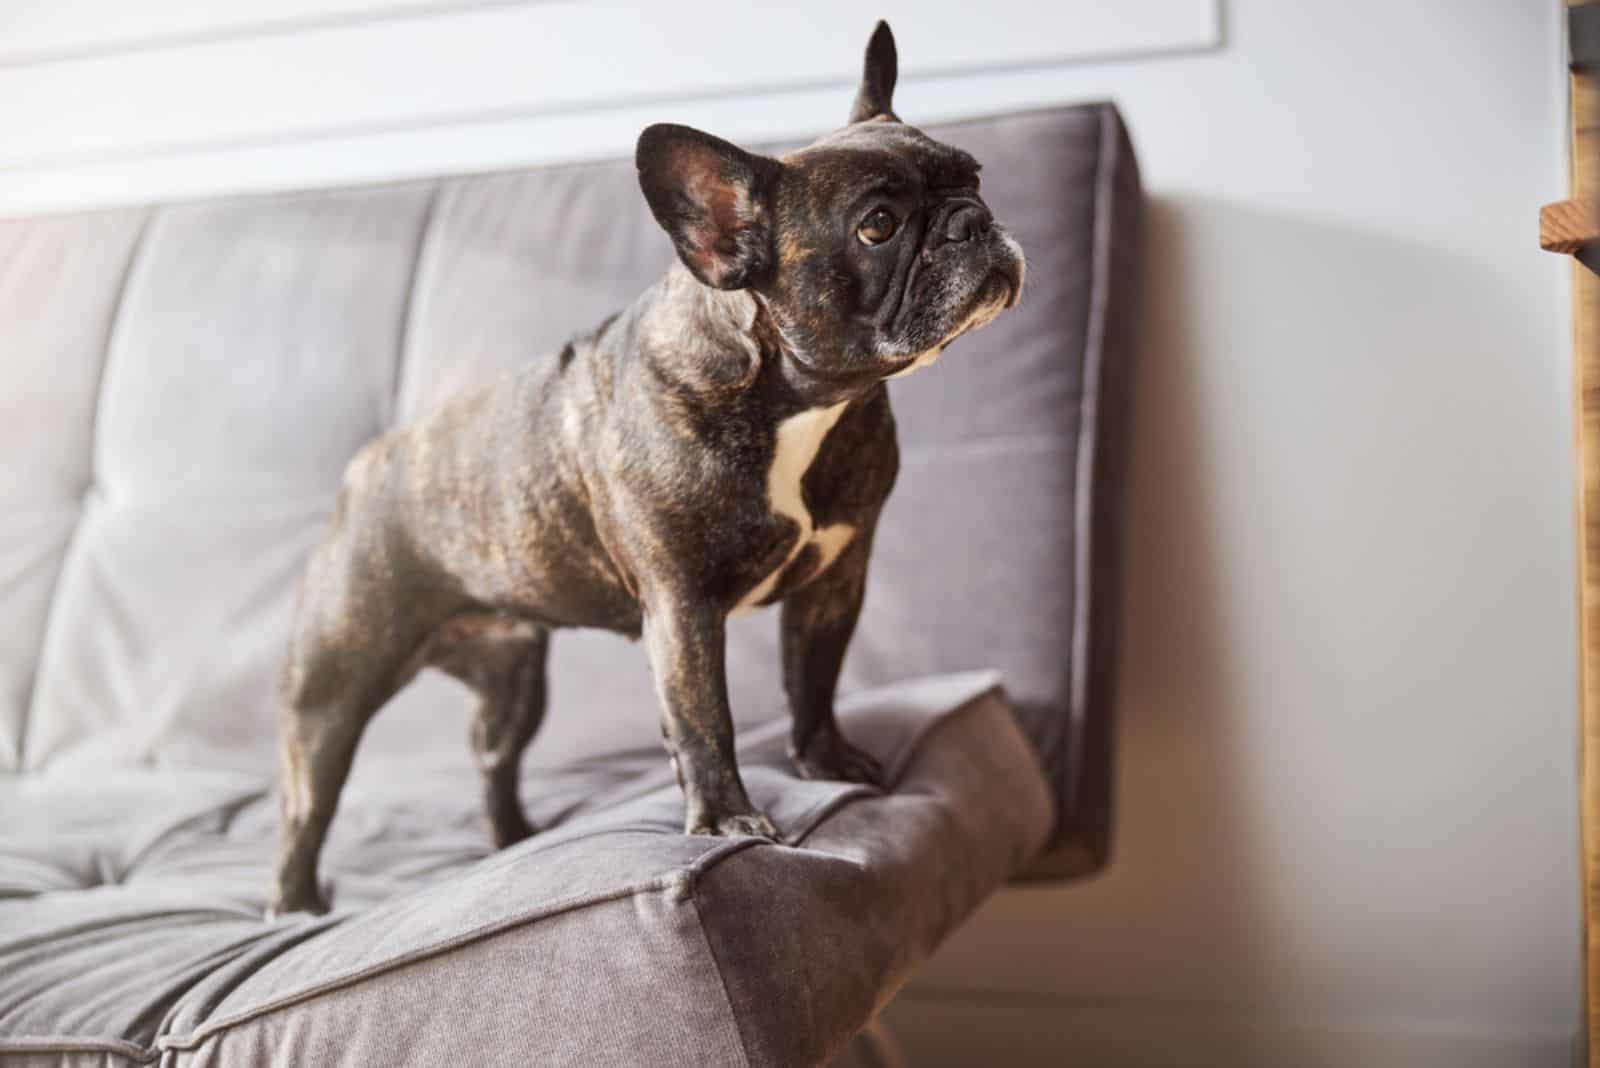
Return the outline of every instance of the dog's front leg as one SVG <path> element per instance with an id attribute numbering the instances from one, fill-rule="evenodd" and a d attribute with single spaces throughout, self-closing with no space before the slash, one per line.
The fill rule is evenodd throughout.
<path id="1" fill-rule="evenodd" d="M 644 635 L 663 717 L 661 730 L 686 802 L 685 831 L 690 834 L 749 835 L 779 839 L 777 829 L 749 800 L 737 764 L 725 672 L 725 637 L 723 616 L 712 607 L 672 597 L 662 597 L 645 612 Z"/>
<path id="2" fill-rule="evenodd" d="M 805 778 L 841 780 L 882 786 L 883 772 L 876 758 L 846 741 L 837 725 L 834 707 L 835 691 L 842 664 L 862 605 L 870 543 L 869 536 L 858 536 L 827 572 L 791 594 L 783 601 L 781 627 L 783 679 L 792 715 L 790 756 L 798 772 Z"/>

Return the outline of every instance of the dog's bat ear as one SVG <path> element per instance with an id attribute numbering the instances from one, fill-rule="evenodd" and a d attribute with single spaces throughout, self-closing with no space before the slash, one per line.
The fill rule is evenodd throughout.
<path id="1" fill-rule="evenodd" d="M 774 159 L 748 153 L 734 145 L 693 128 L 670 124 L 656 124 L 645 129 L 637 142 L 636 161 L 640 185 L 654 217 L 672 239 L 681 260 L 702 283 L 720 289 L 740 289 L 759 283 L 770 273 L 774 259 L 771 197 L 782 166 Z"/>
<path id="2" fill-rule="evenodd" d="M 898 66 L 896 45 L 888 23 L 881 19 L 877 24 L 867 46 L 861 83 L 849 119 L 852 124 L 883 116 L 898 122 L 892 110 L 892 98 L 897 79 Z"/>

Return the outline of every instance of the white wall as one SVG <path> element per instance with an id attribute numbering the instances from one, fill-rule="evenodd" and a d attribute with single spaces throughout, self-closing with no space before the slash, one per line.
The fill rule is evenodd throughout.
<path id="1" fill-rule="evenodd" d="M 1077 887 L 1007 892 L 959 934 L 903 1000 L 894 1019 L 937 1063 L 997 1063 L 982 1051 L 1017 1050 L 1009 1064 L 1565 1066 L 1577 1020 L 1579 923 L 1576 865 L 1574 590 L 1565 266 L 1536 248 L 1536 205 L 1565 195 L 1557 5 L 1520 2 L 1295 4 L 1239 0 L 1227 4 L 1226 47 L 1214 54 L 993 78 L 985 91 L 1116 97 L 1133 128 L 1152 199 L 1148 306 L 1138 411 L 1123 687 L 1117 857 L 1104 877 Z M 921 87 L 905 92 L 902 113 L 920 115 Z"/>
<path id="2" fill-rule="evenodd" d="M 1213 46 L 1219 37 L 1217 0 L 1053 0 L 985 0 L 985 19 L 974 20 L 963 0 L 922 0 L 867 12 L 854 0 L 757 5 L 725 0 L 666 5 L 648 0 L 138 0 L 0 0 L 0 214 L 501 168 L 552 161 L 629 155 L 642 126 L 666 117 L 711 128 L 730 138 L 800 137 L 836 121 L 852 97 L 867 34 L 880 14 L 899 26 L 903 77 L 957 75 L 1110 56 L 1146 56 Z M 947 115 L 984 109 L 982 91 L 942 102 Z"/>
<path id="3" fill-rule="evenodd" d="M 954 939 L 890 1013 L 922 1064 L 1565 1066 L 1577 1021 L 1579 920 L 1576 871 L 1573 569 L 1565 269 L 1535 245 L 1537 205 L 1564 196 L 1559 23 L 1555 0 L 1299 3 L 1229 0 L 1220 50 L 1119 58 L 1063 40 L 1053 59 L 1021 69 L 916 76 L 917 38 L 958 8 L 949 2 L 896 16 L 908 71 L 896 108 L 913 122 L 1032 103 L 1112 96 L 1126 110 L 1151 192 L 1147 316 L 1139 396 L 1124 660 L 1117 856 L 1106 875 L 1081 885 L 1005 892 Z M 595 116 L 492 116 L 184 151 L 14 155 L 0 162 L 0 209 L 225 186 L 529 162 L 548 154 L 620 150 L 605 139 L 661 116 L 659 106 L 635 100 Z M 842 114 L 850 90 L 831 75 L 805 88 L 743 100 L 685 97 L 669 116 L 735 136 L 816 128 Z M 986 3 L 989 39 L 1037 49 L 1047 5 Z M 44 137 L 48 112 L 12 107 L 0 129 Z M 1074 4 L 1103 33 L 1117 5 Z M 1144 3 L 1145 16 L 1200 11 L 1210 5 Z M 852 52 L 874 11 L 839 33 Z M 55 23 L 52 48 L 84 47 Z M 1205 20 L 1175 46 L 1205 46 Z M 0 56 L 0 77 L 34 69 Z M 380 0 L 338 0 L 348 10 L 383 8 Z M 460 3 L 480 17 L 502 5 Z"/>

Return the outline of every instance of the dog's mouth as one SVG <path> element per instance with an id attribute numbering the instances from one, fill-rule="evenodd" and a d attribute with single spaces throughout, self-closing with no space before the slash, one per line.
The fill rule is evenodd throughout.
<path id="1" fill-rule="evenodd" d="M 1016 307 L 1021 298 L 1025 269 L 1019 253 L 1002 257 L 992 266 L 972 298 L 969 312 L 959 328 L 943 344 L 948 344 L 964 334 L 987 325 L 1003 311 Z"/>
<path id="2" fill-rule="evenodd" d="M 980 306 L 1002 302 L 1005 309 L 1013 308 L 1020 299 L 1021 287 L 1020 277 L 1016 274 L 1000 268 L 990 272 L 980 288 L 976 302 Z"/>
<path id="3" fill-rule="evenodd" d="M 898 377 L 934 362 L 946 347 L 964 335 L 988 325 L 1003 312 L 1018 306 L 1023 291 L 1026 268 L 1021 246 L 1003 229 L 995 227 L 994 240 L 985 248 L 982 279 L 964 302 L 965 310 L 949 333 L 930 347 L 907 357 L 887 377 Z M 901 318 L 918 305 L 912 296 L 926 257 L 920 256 L 911 264 L 906 281 L 899 293 L 899 305 L 891 321 Z"/>
<path id="4" fill-rule="evenodd" d="M 991 272 L 990 278 L 984 283 L 987 288 L 997 275 L 1006 288 L 1005 305 L 1006 310 L 1016 307 L 1020 301 L 1024 285 L 1026 269 L 1025 260 L 1020 245 L 1009 234 L 1002 231 L 1001 235 L 1005 252 Z"/>
<path id="5" fill-rule="evenodd" d="M 1020 296 L 1020 280 L 1014 275 L 996 268 L 987 276 L 972 299 L 970 310 L 958 327 L 942 344 L 947 345 L 964 335 L 986 326 L 999 316 L 1001 312 L 1015 306 Z"/>
<path id="6" fill-rule="evenodd" d="M 934 346 L 905 360 L 888 378 L 898 378 L 936 362 L 946 347 L 964 335 L 986 326 L 1004 311 L 1015 306 L 1020 297 L 1022 280 L 1020 266 L 1013 262 L 1005 267 L 997 267 L 988 274 L 973 295 L 967 314 L 950 334 Z"/>

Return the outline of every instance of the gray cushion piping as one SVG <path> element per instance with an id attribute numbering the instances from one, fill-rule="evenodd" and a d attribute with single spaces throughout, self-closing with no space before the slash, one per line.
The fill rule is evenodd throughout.
<path id="1" fill-rule="evenodd" d="M 765 843 L 761 839 L 741 838 L 722 843 L 703 854 L 692 863 L 638 884 L 560 900 L 505 919 L 482 925 L 434 944 L 281 996 L 215 1021 L 209 1021 L 186 1036 L 159 1036 L 156 1043 L 158 1050 L 192 1050 L 214 1035 L 245 1022 L 436 956 L 468 944 L 556 915 L 647 893 L 680 889 L 696 875 L 738 851 Z"/>
<path id="2" fill-rule="evenodd" d="M 913 755 L 923 743 L 924 738 L 941 722 L 962 712 L 975 703 L 991 695 L 996 696 L 1010 708 L 1015 708 L 1002 684 L 997 682 L 921 726 L 914 737 L 906 743 L 890 768 L 886 770 L 887 792 L 894 789 Z M 789 845 L 799 845 L 827 818 L 843 805 L 862 798 L 882 796 L 886 791 L 863 785 L 850 785 L 810 807 L 792 821 L 797 830 L 790 836 Z M 612 807 L 629 803 L 672 784 L 671 773 L 664 769 L 656 772 L 644 772 L 631 782 L 638 783 L 610 795 L 608 803 Z M 743 734 L 773 730 L 788 719 L 786 714 L 778 713 L 767 719 L 745 725 L 740 729 Z M 592 758 L 575 766 L 594 766 L 603 762 L 604 758 Z M 554 844 L 561 845 L 573 839 L 562 839 Z M 748 754 L 741 749 L 741 759 L 748 759 Z M 551 835 L 559 833 L 558 827 Z"/>
<path id="3" fill-rule="evenodd" d="M 1091 619 L 1094 477 L 1103 341 L 1109 289 L 1111 207 L 1117 150 L 1117 130 L 1111 105 L 1101 105 L 1098 110 L 1101 146 L 1097 163 L 1093 242 L 1093 265 L 1079 421 L 1079 437 L 1075 480 L 1074 597 L 1068 700 L 1069 718 L 1066 786 L 1076 794 L 1083 748 L 1075 739 L 1086 714 Z"/>
<path id="4" fill-rule="evenodd" d="M 152 1063 L 159 1055 L 159 1051 L 153 1048 L 148 1049 L 123 1040 L 44 1036 L 22 1036 L 0 1040 L 0 1055 L 11 1053 L 99 1053 L 121 1057 L 136 1063 Z"/>
<path id="5" fill-rule="evenodd" d="M 951 710 L 932 719 L 903 747 L 892 766 L 886 770 L 885 777 L 890 791 L 897 788 L 926 743 L 937 727 L 977 704 L 991 698 L 996 698 L 1010 711 L 1014 706 L 1001 683 L 995 682 Z"/>
<path id="6" fill-rule="evenodd" d="M 238 1025 L 450 951 L 456 948 L 557 915 L 650 892 L 681 891 L 697 872 L 702 872 L 732 854 L 765 842 L 754 838 L 741 838 L 719 844 L 690 865 L 670 871 L 642 883 L 561 900 L 515 916 L 485 924 L 426 947 L 286 994 L 198 1027 L 186 1035 L 158 1035 L 154 1047 L 143 1047 L 123 1040 L 48 1036 L 24 1036 L 0 1038 L 0 1052 L 59 1051 L 111 1052 L 146 1064 L 164 1051 L 192 1051 L 213 1036 Z"/>
<path id="7" fill-rule="evenodd" d="M 898 787 L 904 775 L 936 728 L 984 700 L 995 696 L 1009 709 L 1011 705 L 1002 685 L 996 683 L 925 723 L 895 757 L 894 763 L 885 771 L 886 787 L 882 790 L 862 785 L 853 786 L 826 800 L 807 812 L 804 818 L 795 822 L 804 828 L 790 838 L 789 845 L 798 847 L 829 817 L 844 806 L 861 799 L 886 796 Z"/>

